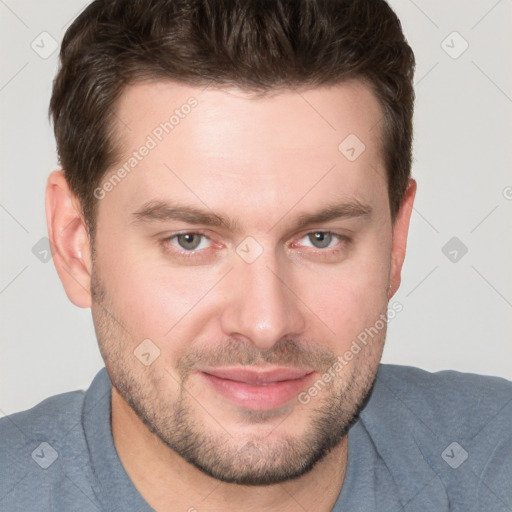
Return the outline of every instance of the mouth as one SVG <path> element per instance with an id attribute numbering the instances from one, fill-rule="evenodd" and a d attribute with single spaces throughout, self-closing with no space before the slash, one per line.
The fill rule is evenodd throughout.
<path id="1" fill-rule="evenodd" d="M 310 368 L 279 367 L 265 368 L 216 367 L 203 369 L 197 372 L 210 387 L 232 403 L 242 408 L 258 411 L 272 410 L 280 407 L 295 399 L 298 395 L 308 384 L 314 376 L 315 371 Z"/>

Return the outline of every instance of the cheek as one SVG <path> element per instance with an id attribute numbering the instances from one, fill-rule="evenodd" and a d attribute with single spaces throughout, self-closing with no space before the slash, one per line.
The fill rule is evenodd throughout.
<path id="1" fill-rule="evenodd" d="M 211 290 L 219 279 L 218 271 L 205 267 L 182 267 L 172 266 L 131 251 L 126 251 L 124 257 L 118 261 L 112 258 L 105 262 L 102 273 L 105 277 L 105 285 L 115 304 L 117 313 L 129 332 L 141 339 L 149 338 L 158 343 L 167 344 L 170 338 L 175 346 L 177 336 L 187 336 L 182 329 L 190 329 L 190 321 L 197 320 L 204 307 L 202 300 Z"/>
<path id="2" fill-rule="evenodd" d="M 380 314 L 386 311 L 390 260 L 389 243 L 381 239 L 370 243 L 365 247 L 360 247 L 355 255 L 339 266 L 325 266 L 321 272 L 315 272 L 315 286 L 311 286 L 311 281 L 301 283 L 304 291 L 309 289 L 309 293 L 304 295 L 304 301 L 332 331 L 337 344 L 341 342 L 348 343 L 360 332 L 369 326 L 373 325 Z"/>

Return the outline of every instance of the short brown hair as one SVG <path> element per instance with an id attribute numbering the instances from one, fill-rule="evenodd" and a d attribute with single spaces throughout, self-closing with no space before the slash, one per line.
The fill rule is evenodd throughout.
<path id="1" fill-rule="evenodd" d="M 413 77 L 415 64 L 414 55 L 403 34 L 399 19 L 384 0 L 95 0 L 81 13 L 65 33 L 60 50 L 60 68 L 54 81 L 49 113 L 53 119 L 60 164 L 72 191 L 79 198 L 84 216 L 92 232 L 94 227 L 96 199 L 93 192 L 118 157 L 114 130 L 116 104 L 125 86 L 149 79 L 168 79 L 191 85 L 235 86 L 250 91 L 264 93 L 278 89 L 332 85 L 353 78 L 364 80 L 373 88 L 384 114 L 381 132 L 391 215 L 394 222 L 406 191 L 412 159 L 412 121 L 414 102 Z"/>

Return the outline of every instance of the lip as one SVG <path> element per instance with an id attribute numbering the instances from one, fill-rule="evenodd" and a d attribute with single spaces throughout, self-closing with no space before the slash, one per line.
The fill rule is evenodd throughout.
<path id="1" fill-rule="evenodd" d="M 229 401 L 242 408 L 261 411 L 279 408 L 297 397 L 300 392 L 305 388 L 315 372 L 309 368 L 276 367 L 267 368 L 216 367 L 201 369 L 198 373 L 207 383 L 211 387 Z"/>

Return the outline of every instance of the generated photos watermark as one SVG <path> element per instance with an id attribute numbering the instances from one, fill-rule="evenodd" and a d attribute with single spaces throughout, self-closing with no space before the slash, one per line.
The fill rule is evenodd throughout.
<path id="1" fill-rule="evenodd" d="M 94 197 L 99 200 L 103 199 L 107 193 L 113 190 L 144 158 L 164 140 L 165 136 L 172 132 L 180 123 L 184 119 L 191 113 L 192 109 L 198 105 L 198 100 L 194 97 L 189 97 L 186 103 L 175 109 L 173 114 L 166 120 L 157 125 L 146 138 L 144 143 L 138 149 L 132 153 L 132 156 L 125 161 L 123 165 L 116 170 L 102 185 L 96 188 L 93 193 Z"/>
<path id="2" fill-rule="evenodd" d="M 403 305 L 398 301 L 396 301 L 388 308 L 387 315 L 381 313 L 372 326 L 366 328 L 357 335 L 356 339 L 353 340 L 349 349 L 342 354 L 338 356 L 336 361 L 324 372 L 320 378 L 305 391 L 301 392 L 298 396 L 298 400 L 301 404 L 306 405 L 336 377 L 349 363 L 355 356 L 371 343 L 375 337 L 384 329 L 387 324 L 391 321 L 403 310 Z"/>

